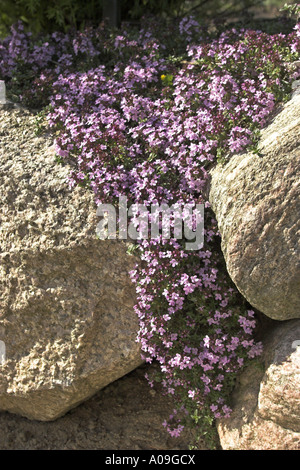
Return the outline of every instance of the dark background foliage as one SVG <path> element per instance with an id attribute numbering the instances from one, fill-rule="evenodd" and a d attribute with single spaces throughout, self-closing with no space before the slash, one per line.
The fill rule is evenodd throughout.
<path id="1" fill-rule="evenodd" d="M 21 19 L 30 31 L 37 33 L 43 31 L 44 33 L 60 30 L 65 32 L 70 28 L 74 27 L 80 29 L 88 25 L 98 25 L 103 19 L 103 4 L 107 1 L 111 6 L 114 0 L 0 0 L 0 36 L 5 37 L 9 32 L 10 26 Z M 233 18 L 249 21 L 254 13 L 261 11 L 272 12 L 276 8 L 280 8 L 286 3 L 294 3 L 290 1 L 285 2 L 281 0 L 161 0 L 119 0 L 120 8 L 120 16 L 123 21 L 140 22 L 143 16 L 149 14 L 163 16 L 183 16 L 187 14 L 194 14 L 198 20 L 214 19 L 218 22 L 223 23 Z"/>

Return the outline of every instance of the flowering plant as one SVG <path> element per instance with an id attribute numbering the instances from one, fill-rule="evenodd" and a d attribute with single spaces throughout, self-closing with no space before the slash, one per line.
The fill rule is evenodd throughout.
<path id="1" fill-rule="evenodd" d="M 23 30 L 21 24 L 12 29 L 12 35 L 0 43 L 0 72 L 11 94 L 30 106 L 47 106 L 48 125 L 57 133 L 56 143 L 58 158 L 72 160 L 75 166 L 70 175 L 70 186 L 83 185 L 95 193 L 95 203 L 117 203 L 118 198 L 125 195 L 131 203 L 141 203 L 148 207 L 152 204 L 205 204 L 205 244 L 199 251 L 186 251 L 183 241 L 172 238 L 143 239 L 138 244 L 141 261 L 130 274 L 136 288 L 137 300 L 135 309 L 141 326 L 137 336 L 145 362 L 155 361 L 159 366 L 158 374 L 147 378 L 151 386 L 157 379 L 166 393 L 173 396 L 177 406 L 169 422 L 164 423 L 171 435 L 178 436 L 186 423 L 193 423 L 209 437 L 214 419 L 230 415 L 229 399 L 236 375 L 252 359 L 260 355 L 263 346 L 255 341 L 255 313 L 240 295 L 228 276 L 220 248 L 220 234 L 205 191 L 210 169 L 216 162 L 229 158 L 231 153 L 242 151 L 247 146 L 255 151 L 260 128 L 264 126 L 276 103 L 289 95 L 291 81 L 299 77 L 299 71 L 289 72 L 288 64 L 298 59 L 300 46 L 299 25 L 289 34 L 270 35 L 254 30 L 230 30 L 212 39 L 193 18 L 184 18 L 181 22 L 164 27 L 159 22 L 145 24 L 142 30 L 130 30 L 124 25 L 116 34 L 103 27 L 65 34 L 57 33 L 37 39 Z"/>

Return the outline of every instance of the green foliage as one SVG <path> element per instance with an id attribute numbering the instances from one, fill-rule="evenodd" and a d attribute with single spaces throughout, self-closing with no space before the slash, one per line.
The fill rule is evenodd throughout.
<path id="1" fill-rule="evenodd" d="M 161 75 L 161 79 L 163 83 L 166 86 L 170 86 L 168 87 L 172 86 L 173 80 L 173 75 L 169 74 L 165 75 Z"/>
<path id="2" fill-rule="evenodd" d="M 103 0 L 50 0 L 17 0 L 13 2 L 10 0 L 1 0 L 0 25 L 0 36 L 4 37 L 9 31 L 9 27 L 20 19 L 27 25 L 29 30 L 35 33 L 44 32 L 62 31 L 66 32 L 71 28 L 82 29 L 88 24 L 98 25 L 102 20 Z M 155 0 L 120 0 L 122 20 L 133 20 L 141 18 L 145 14 L 161 15 L 168 14 L 175 15 L 183 11 L 184 0 L 163 0 L 159 2 Z"/>
<path id="3" fill-rule="evenodd" d="M 48 128 L 48 124 L 47 117 L 48 114 L 51 110 L 51 106 L 47 104 L 41 111 L 37 113 L 35 120 L 35 135 L 38 136 L 42 135 L 43 133 L 47 132 Z M 61 157 L 56 157 L 62 161 Z"/>
<path id="4" fill-rule="evenodd" d="M 280 11 L 286 12 L 289 17 L 294 18 L 297 20 L 299 20 L 300 16 L 300 4 L 297 3 L 293 4 L 288 4 L 286 3 L 281 9 Z"/>
<path id="5" fill-rule="evenodd" d="M 137 244 L 131 243 L 129 243 L 126 252 L 129 255 L 134 256 L 138 256 L 138 248 Z"/>
<path id="6" fill-rule="evenodd" d="M 0 38 L 8 34 L 10 26 L 21 19 L 33 33 L 60 31 L 66 32 L 71 28 L 82 29 L 89 24 L 98 25 L 102 20 L 103 0 L 50 0 L 14 0 L 1 0 L 0 19 Z M 139 21 L 146 15 L 154 15 L 164 17 L 182 16 L 191 14 L 196 16 L 198 20 L 209 18 L 213 18 L 224 23 L 225 19 L 235 14 L 243 14 L 251 7 L 262 3 L 262 0 L 225 0 L 163 0 L 159 1 L 155 0 L 120 0 L 121 18 L 125 21 Z"/>
<path id="7" fill-rule="evenodd" d="M 161 16 L 166 15 L 179 15 L 183 13 L 185 9 L 186 2 L 183 0 L 160 0 L 159 2 L 156 0 L 125 0 L 122 2 L 122 9 L 121 7 L 122 17 L 125 18 L 138 19 L 147 14 L 157 15 Z"/>
<path id="8" fill-rule="evenodd" d="M 53 0 L 50 2 L 47 0 L 16 0 L 16 2 L 11 2 L 11 0 L 1 0 L 0 27 L 0 33 L 3 37 L 7 33 L 10 25 L 15 23 L 19 18 L 27 25 L 29 30 L 35 33 L 44 32 L 51 32 L 61 30 L 65 32 L 72 27 L 80 29 L 90 23 L 100 23 L 102 16 L 102 4 L 101 0 L 91 0 L 87 1 L 81 0 Z"/>
<path id="9" fill-rule="evenodd" d="M 226 18 L 227 18 L 233 15 L 245 15 L 249 8 L 256 6 L 261 6 L 264 0 L 229 0 L 225 1 L 219 0 L 203 0 L 199 2 L 199 1 L 185 2 L 192 5 L 189 7 L 190 12 L 196 15 L 198 20 L 203 16 L 206 18 L 220 19 L 223 23 Z"/>
<path id="10" fill-rule="evenodd" d="M 0 37 L 4 37 L 8 34 L 10 25 L 17 22 L 19 18 L 26 22 L 26 18 L 22 15 L 22 11 L 18 5 L 8 0 L 1 0 L 0 5 Z"/>

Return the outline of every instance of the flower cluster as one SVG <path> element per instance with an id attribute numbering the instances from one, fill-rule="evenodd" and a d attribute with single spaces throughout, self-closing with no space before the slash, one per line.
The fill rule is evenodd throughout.
<path id="1" fill-rule="evenodd" d="M 115 34 L 109 33 L 105 27 L 67 34 L 55 33 L 46 38 L 34 39 L 19 26 L 0 45 L 0 72 L 12 93 L 16 93 L 25 67 L 29 70 L 28 87 L 25 79 L 20 95 L 26 103 L 49 105 L 48 125 L 57 131 L 57 154 L 74 162 L 75 166 L 70 176 L 70 186 L 84 185 L 95 193 L 95 203 L 116 203 L 120 196 L 126 196 L 131 203 L 181 205 L 201 203 L 205 206 L 205 245 L 199 251 L 187 251 L 182 240 L 157 238 L 140 240 L 139 245 L 142 264 L 129 274 L 136 287 L 137 301 L 135 309 L 140 321 L 138 336 L 145 362 L 158 362 L 161 371 L 155 379 L 160 380 L 166 393 L 176 397 L 178 407 L 169 423 L 164 423 L 172 436 L 178 436 L 188 418 L 200 426 L 204 421 L 211 425 L 213 419 L 230 415 L 230 409 L 226 401 L 236 374 L 248 361 L 261 353 L 261 344 L 255 342 L 253 334 L 255 327 L 254 312 L 247 307 L 228 277 L 222 258 L 218 228 L 205 193 L 210 168 L 219 158 L 225 158 L 249 145 L 254 149 L 259 130 L 265 123 L 275 104 L 288 93 L 291 81 L 299 76 L 295 70 L 291 77 L 287 66 L 299 57 L 300 43 L 298 26 L 289 34 L 268 35 L 254 30 L 231 30 L 211 39 L 194 19 L 186 18 L 166 29 L 156 23 L 145 24 L 142 30 L 131 31 L 125 26 Z"/>

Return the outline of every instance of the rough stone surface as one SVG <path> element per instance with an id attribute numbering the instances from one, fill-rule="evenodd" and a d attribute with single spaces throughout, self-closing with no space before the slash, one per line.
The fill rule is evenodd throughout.
<path id="1" fill-rule="evenodd" d="M 44 422 L 32 420 L 7 412 L 0 412 L 0 450 L 138 450 L 187 450 L 193 438 L 193 433 L 185 429 L 179 437 L 175 438 L 171 437 L 161 423 L 172 413 L 174 408 L 172 399 L 162 394 L 159 384 L 155 384 L 153 388 L 149 386 L 144 376 L 152 365 L 145 364 L 117 380 L 98 392 L 91 398 L 54 421 Z M 199 450 L 206 450 L 205 443 L 199 442 Z"/>
<path id="2" fill-rule="evenodd" d="M 286 320 L 300 317 L 300 253 L 299 246 L 300 224 L 299 216 L 300 210 L 300 137 L 300 95 L 296 89 L 291 100 L 287 102 L 262 131 L 259 147 L 261 154 L 246 153 L 233 155 L 228 163 L 224 165 L 219 164 L 212 170 L 209 198 L 216 217 L 222 238 L 222 248 L 229 274 L 237 287 L 250 304 L 271 318 L 277 320 Z"/>
<path id="3" fill-rule="evenodd" d="M 235 388 L 232 398 L 232 416 L 228 419 L 219 421 L 218 429 L 221 445 L 224 450 L 300 450 L 300 320 L 291 320 L 275 326 L 264 341 L 264 351 L 261 366 L 252 364 L 240 376 Z"/>
<path id="4" fill-rule="evenodd" d="M 81 188 L 69 189 L 66 179 L 70 171 L 69 165 L 58 165 L 54 157 L 53 137 L 49 135 L 35 136 L 35 116 L 23 109 L 4 109 L 0 110 L 0 200 L 0 339 L 6 345 L 6 360 L 0 367 L 0 410 L 6 410 L 35 420 L 54 420 L 102 388 L 131 371 L 141 364 L 139 344 L 135 342 L 139 323 L 133 308 L 135 301 L 134 289 L 127 272 L 135 266 L 136 259 L 126 253 L 126 244 L 119 240 L 98 240 L 95 235 L 98 220 L 92 194 Z"/>

